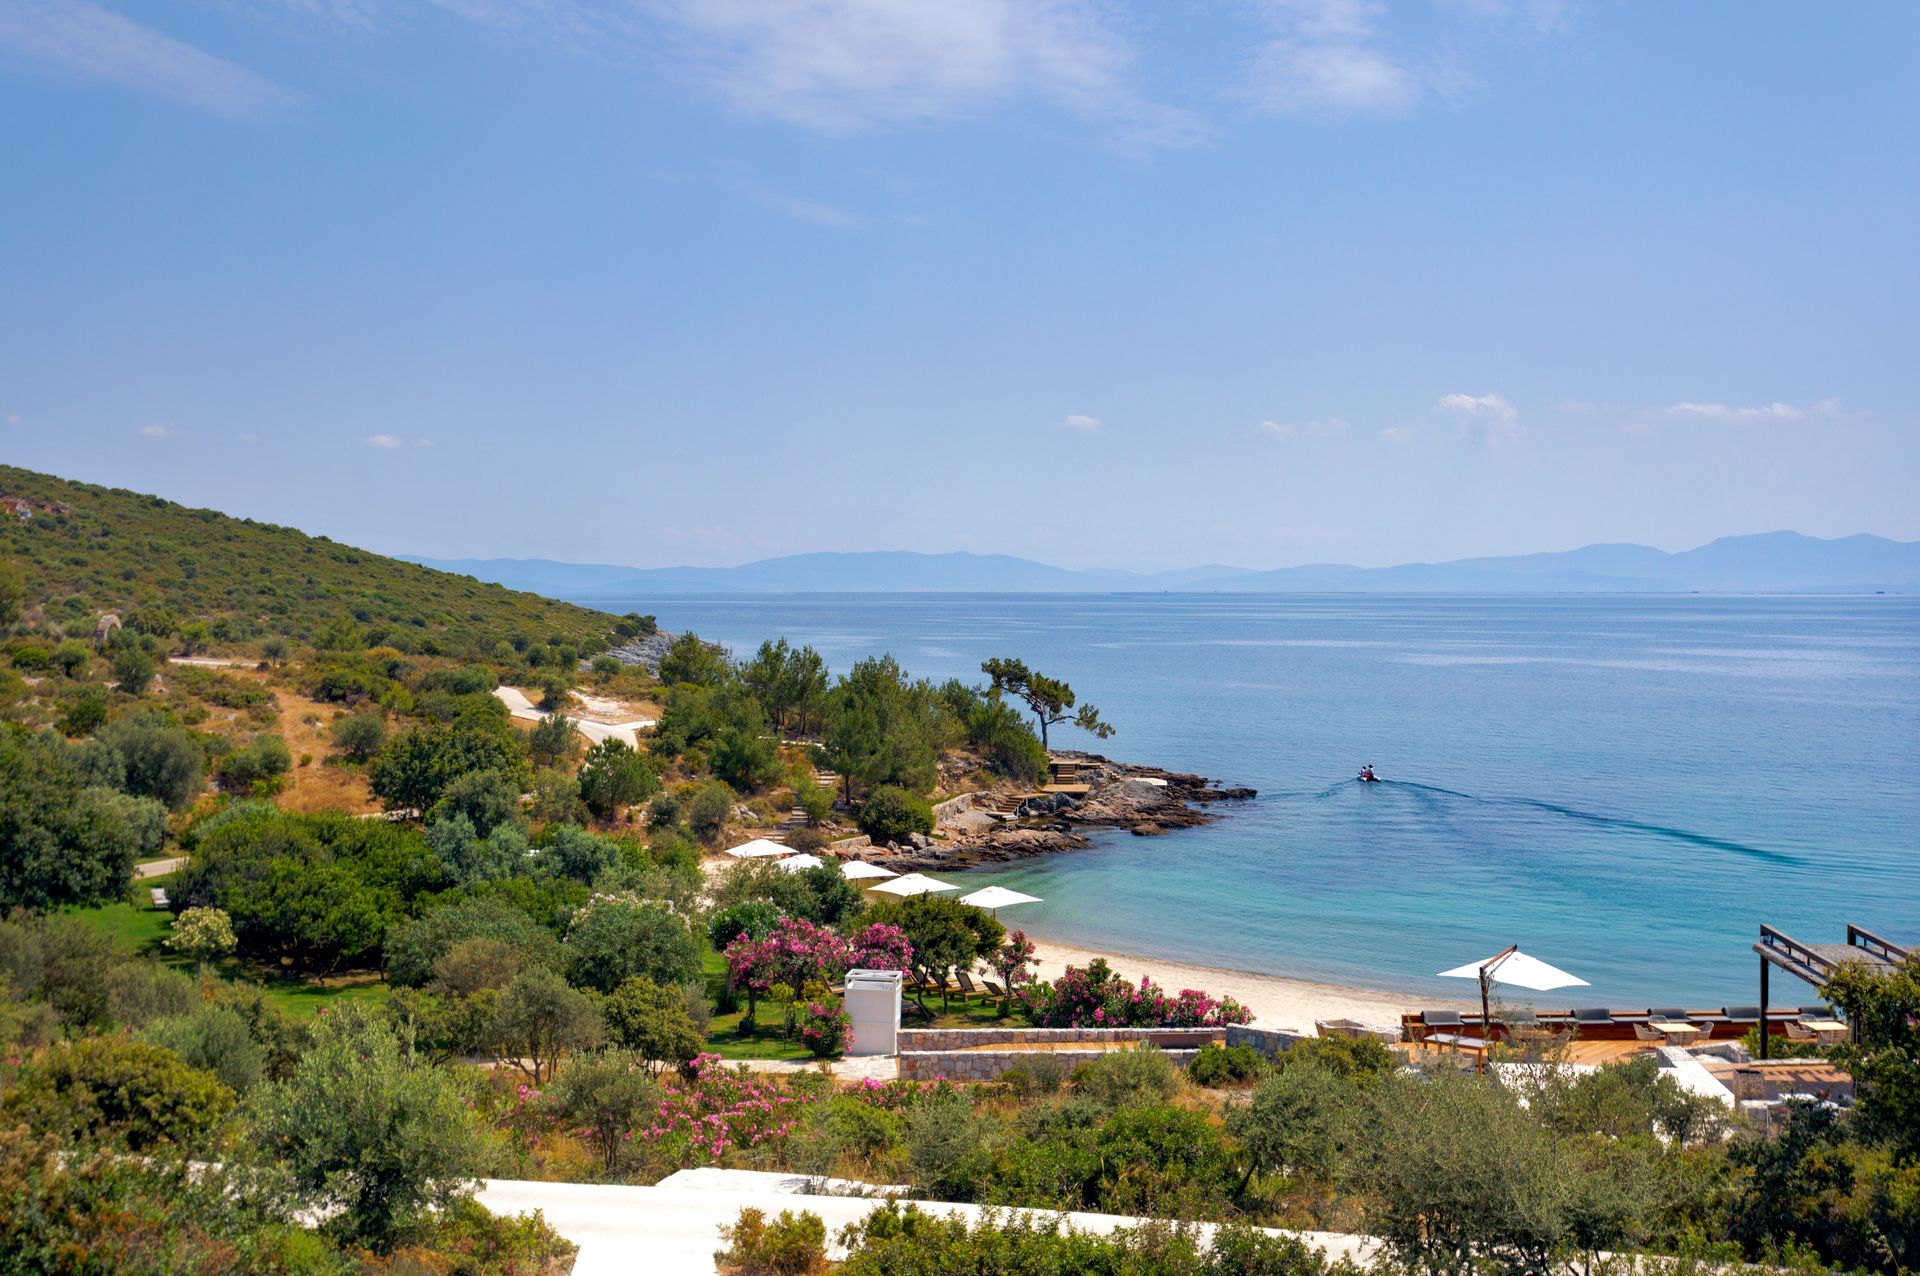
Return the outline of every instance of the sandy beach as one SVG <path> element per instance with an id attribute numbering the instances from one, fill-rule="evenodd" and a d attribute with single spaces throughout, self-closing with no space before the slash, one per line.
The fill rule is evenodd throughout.
<path id="1" fill-rule="evenodd" d="M 1227 995 L 1254 1011 L 1254 1025 L 1312 1034 L 1316 1019 L 1349 1018 L 1383 1026 L 1398 1025 L 1400 1015 L 1408 1011 L 1449 1007 L 1469 1008 L 1466 1001 L 1413 996 L 1353 988 L 1278 976 L 1213 968 L 1155 958 L 1096 951 L 1032 937 L 1039 960 L 1038 977 L 1056 979 L 1065 965 L 1083 966 L 1100 955 L 1123 977 L 1136 981 L 1144 974 L 1170 991 L 1193 987 L 1215 995 Z"/>

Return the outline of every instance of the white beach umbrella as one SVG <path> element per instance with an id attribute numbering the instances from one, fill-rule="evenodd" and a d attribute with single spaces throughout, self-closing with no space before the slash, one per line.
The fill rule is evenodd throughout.
<path id="1" fill-rule="evenodd" d="M 960 903 L 991 910 L 1006 906 L 1042 901 L 1038 898 L 1000 886 L 993 885 L 961 897 Z"/>
<path id="2" fill-rule="evenodd" d="M 1573 986 L 1588 986 L 1588 982 L 1518 950 L 1517 945 L 1507 948 L 1487 959 L 1438 973 L 1440 977 L 1469 978 L 1479 980 L 1483 1012 L 1482 1031 L 1491 1042 L 1490 984 L 1494 982 L 1541 991 Z"/>
<path id="3" fill-rule="evenodd" d="M 953 885 L 941 882 L 918 873 L 911 873 L 882 883 L 869 889 L 876 892 L 902 896 L 911 896 L 959 889 Z"/>
<path id="4" fill-rule="evenodd" d="M 755 839 L 746 843 L 726 849 L 725 853 L 732 857 L 742 859 L 786 856 L 794 853 L 793 848 L 767 839 Z"/>
<path id="5" fill-rule="evenodd" d="M 896 872 L 879 865 L 856 860 L 842 862 L 842 875 L 849 880 L 879 880 L 899 876 Z"/>
<path id="6" fill-rule="evenodd" d="M 786 858 L 776 861 L 776 866 L 785 872 L 796 872 L 821 866 L 824 862 L 820 857 L 810 854 L 794 854 Z"/>

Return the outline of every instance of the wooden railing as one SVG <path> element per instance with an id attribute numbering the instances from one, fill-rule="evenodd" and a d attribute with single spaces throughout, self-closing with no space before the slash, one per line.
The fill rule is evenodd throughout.
<path id="1" fill-rule="evenodd" d="M 1849 946 L 1858 947 L 1891 965 L 1897 965 L 1904 962 L 1908 955 L 1908 950 L 1856 925 L 1850 923 L 1847 928 L 1847 942 Z"/>

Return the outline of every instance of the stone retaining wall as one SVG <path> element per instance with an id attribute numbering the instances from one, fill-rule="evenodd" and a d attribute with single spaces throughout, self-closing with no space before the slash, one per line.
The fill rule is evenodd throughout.
<path id="1" fill-rule="evenodd" d="M 1125 1044 L 1151 1040 L 1168 1048 L 1196 1049 L 1205 1042 L 1222 1039 L 1232 1029 L 1212 1028 L 1130 1028 L 1108 1029 L 1074 1028 L 1059 1029 L 1010 1027 L 974 1029 L 902 1029 L 898 1035 L 898 1048 L 903 1053 L 911 1051 L 945 1051 L 1004 1044 Z"/>
<path id="2" fill-rule="evenodd" d="M 902 1052 L 898 1057 L 898 1076 L 903 1079 L 931 1081 L 937 1077 L 962 1081 L 982 1081 L 995 1079 L 1014 1069 L 1024 1067 L 1043 1057 L 1053 1059 L 1069 1070 L 1111 1052 L 1099 1049 L 1049 1051 L 969 1049 L 965 1050 Z M 1163 1051 L 1176 1067 L 1185 1068 L 1199 1052 L 1195 1048 L 1176 1048 Z"/>
<path id="3" fill-rule="evenodd" d="M 937 1077 L 969 1081 L 993 1080 L 1044 1055 L 1071 1069 L 1111 1051 L 1149 1042 L 1158 1046 L 1178 1068 L 1189 1064 L 1203 1043 L 1222 1040 L 1226 1031 L 1219 1028 L 1151 1028 L 1081 1029 L 995 1028 L 991 1029 L 904 1029 L 898 1035 L 898 1075 L 904 1079 L 931 1080 Z M 990 1049 L 998 1046 L 1045 1045 L 1052 1049 Z M 1083 1049 L 1060 1049 L 1062 1045 L 1087 1047 Z"/>
<path id="4" fill-rule="evenodd" d="M 1243 1025 L 1236 1025 L 1225 1028 L 1226 1044 L 1230 1046 L 1244 1045 L 1252 1047 L 1270 1059 L 1275 1057 L 1306 1037 L 1302 1034 L 1282 1030 L 1261 1028 Z"/>

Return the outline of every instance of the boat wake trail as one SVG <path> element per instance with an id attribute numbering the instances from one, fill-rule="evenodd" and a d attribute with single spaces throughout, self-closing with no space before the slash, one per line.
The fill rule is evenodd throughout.
<path id="1" fill-rule="evenodd" d="M 1485 797 L 1407 781 L 1382 781 L 1394 787 L 1455 798 L 1486 805 L 1528 808 L 1611 831 L 1647 835 L 1690 845 L 1719 850 L 1776 863 L 1797 865 L 1805 862 L 1801 858 L 1789 853 L 1754 846 L 1689 830 L 1589 812 L 1541 800 L 1521 797 Z"/>

